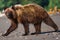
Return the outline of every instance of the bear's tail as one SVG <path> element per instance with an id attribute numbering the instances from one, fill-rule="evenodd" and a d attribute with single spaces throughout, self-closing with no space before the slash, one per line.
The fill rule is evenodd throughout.
<path id="1" fill-rule="evenodd" d="M 45 18 L 43 21 L 45 21 L 43 22 L 55 29 L 55 31 L 58 31 L 58 27 L 57 26 L 54 22 L 50 17 Z"/>

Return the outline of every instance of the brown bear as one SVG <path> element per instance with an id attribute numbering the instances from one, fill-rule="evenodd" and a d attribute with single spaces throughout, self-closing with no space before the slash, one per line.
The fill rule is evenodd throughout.
<path id="1" fill-rule="evenodd" d="M 43 10 L 45 9 L 40 6 L 36 4 L 28 4 L 26 5 L 13 5 L 12 7 L 6 8 L 4 10 L 5 14 L 8 18 L 9 19 L 11 20 L 11 26 L 10 27 L 4 35 L 3 33 L 3 36 L 7 36 L 9 34 L 17 28 L 19 23 L 22 23 L 24 26 L 25 34 L 22 35 L 24 36 L 29 34 L 29 25 L 30 23 L 34 24 L 34 25 L 36 32 L 31 34 L 39 34 L 41 31 L 41 25 L 42 21 L 56 30 L 55 31 L 59 30 L 58 29 L 57 25 L 55 24 L 46 11 L 47 10 Z"/>

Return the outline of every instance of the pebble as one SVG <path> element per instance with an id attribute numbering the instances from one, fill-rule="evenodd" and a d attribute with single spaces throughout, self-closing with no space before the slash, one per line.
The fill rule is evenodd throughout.
<path id="1" fill-rule="evenodd" d="M 56 40 L 60 39 L 57 37 L 56 37 Z"/>
<path id="2" fill-rule="evenodd" d="M 22 38 L 22 36 L 19 36 L 19 38 Z"/>
<path id="3" fill-rule="evenodd" d="M 2 17 L 6 14 L 0 14 L 0 17 Z"/>
<path id="4" fill-rule="evenodd" d="M 26 40 L 29 38 L 25 37 Z"/>
<path id="5" fill-rule="evenodd" d="M 3 33 L 0 33 L 0 37 L 2 34 Z"/>

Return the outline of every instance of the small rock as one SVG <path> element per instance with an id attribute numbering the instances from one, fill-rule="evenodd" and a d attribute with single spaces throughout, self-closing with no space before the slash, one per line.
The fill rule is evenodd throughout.
<path id="1" fill-rule="evenodd" d="M 0 17 L 4 16 L 6 14 L 0 14 Z"/>
<path id="2" fill-rule="evenodd" d="M 25 37 L 26 40 L 29 38 Z"/>
<path id="3" fill-rule="evenodd" d="M 18 36 L 21 38 L 22 38 L 22 36 Z"/>
<path id="4" fill-rule="evenodd" d="M 60 38 L 56 37 L 57 40 Z"/>
<path id="5" fill-rule="evenodd" d="M 47 35 L 49 35 L 49 33 L 44 34 Z"/>
<path id="6" fill-rule="evenodd" d="M 52 32 L 54 33 L 51 33 L 55 36 L 59 33 Z"/>
<path id="7" fill-rule="evenodd" d="M 7 20 L 6 23 L 8 23 Z"/>
<path id="8" fill-rule="evenodd" d="M 0 33 L 0 37 L 2 34 L 3 33 Z"/>

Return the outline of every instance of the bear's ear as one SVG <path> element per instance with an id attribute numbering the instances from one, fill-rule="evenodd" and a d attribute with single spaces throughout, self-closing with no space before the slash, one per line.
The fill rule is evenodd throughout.
<path id="1" fill-rule="evenodd" d="M 8 8 L 9 7 L 4 7 L 4 10 Z"/>
<path id="2" fill-rule="evenodd" d="M 15 6 L 13 4 L 12 9 L 15 10 Z"/>

